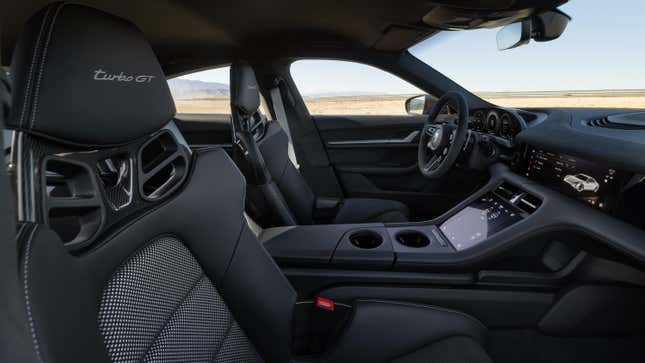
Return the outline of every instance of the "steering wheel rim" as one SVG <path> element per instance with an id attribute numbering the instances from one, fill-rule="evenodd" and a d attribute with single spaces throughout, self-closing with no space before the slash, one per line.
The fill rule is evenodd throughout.
<path id="1" fill-rule="evenodd" d="M 455 91 L 451 91 L 444 94 L 434 105 L 421 131 L 418 148 L 418 164 L 421 174 L 428 178 L 438 178 L 444 175 L 451 169 L 464 145 L 467 136 L 469 111 L 467 100 L 463 94 Z M 437 124 L 436 120 L 444 106 L 449 103 L 457 107 L 458 117 L 456 125 L 444 124 Z"/>

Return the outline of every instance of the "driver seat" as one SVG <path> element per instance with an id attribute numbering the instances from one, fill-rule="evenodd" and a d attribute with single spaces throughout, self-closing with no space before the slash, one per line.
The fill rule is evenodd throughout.
<path id="1" fill-rule="evenodd" d="M 342 200 L 316 196 L 289 157 L 289 141 L 287 135 L 277 122 L 268 122 L 263 136 L 259 139 L 251 131 L 251 124 L 259 113 L 260 99 L 259 89 L 254 71 L 248 63 L 236 62 L 231 66 L 230 75 L 232 121 L 236 144 L 242 148 L 241 154 L 236 147 L 237 156 L 235 159 L 247 178 L 248 186 L 247 210 L 251 217 L 265 227 L 272 225 L 306 225 L 318 223 L 348 224 L 357 223 L 383 223 L 406 222 L 409 218 L 409 208 L 399 201 L 370 198 L 349 198 Z"/>

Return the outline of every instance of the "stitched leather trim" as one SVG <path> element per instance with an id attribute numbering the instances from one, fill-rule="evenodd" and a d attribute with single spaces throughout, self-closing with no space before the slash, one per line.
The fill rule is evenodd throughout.
<path id="1" fill-rule="evenodd" d="M 27 319 L 32 340 L 38 361 L 42 363 L 43 361 L 37 336 L 35 323 L 33 317 L 31 307 L 31 302 L 29 292 L 29 264 L 31 255 L 33 238 L 38 227 L 39 226 L 35 224 L 27 240 L 24 253 L 23 272 L 23 285 Z M 24 227 L 21 231 L 25 229 Z"/>

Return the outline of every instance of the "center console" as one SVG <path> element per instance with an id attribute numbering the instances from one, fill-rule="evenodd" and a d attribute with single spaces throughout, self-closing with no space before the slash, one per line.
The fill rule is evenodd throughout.
<path id="1" fill-rule="evenodd" d="M 411 223 L 404 225 L 388 226 L 381 224 L 347 225 L 323 225 L 288 227 L 266 233 L 261 237 L 267 249 L 278 262 L 289 265 L 316 266 L 334 266 L 344 268 L 393 269 L 407 269 L 427 264 L 427 260 L 445 257 L 472 248 L 521 221 L 539 208 L 542 201 L 533 195 L 507 182 L 499 182 L 458 210 L 452 212 L 444 218 L 425 223 Z"/>

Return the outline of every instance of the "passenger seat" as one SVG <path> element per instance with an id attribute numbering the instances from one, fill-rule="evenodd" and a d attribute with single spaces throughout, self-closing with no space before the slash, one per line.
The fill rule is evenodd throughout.
<path id="1" fill-rule="evenodd" d="M 269 122 L 261 140 L 257 141 L 255 136 L 250 130 L 250 126 L 259 111 L 260 101 L 260 93 L 254 70 L 246 62 L 236 62 L 231 67 L 231 103 L 233 128 L 238 142 L 244 149 L 244 157 L 236 160 L 247 164 L 252 175 L 246 174 L 249 185 L 249 213 L 256 221 L 260 221 L 265 227 L 272 225 L 305 225 L 319 223 L 348 224 L 353 223 L 373 223 L 406 222 L 409 217 L 409 209 L 402 203 L 397 201 L 371 198 L 349 198 L 341 200 L 316 196 L 289 157 L 289 141 L 287 135 L 277 122 Z"/>
<path id="2" fill-rule="evenodd" d="M 7 126 L 16 130 L 15 147 L 23 153 L 16 155 L 20 228 L 15 239 L 2 240 L 3 273 L 0 277 L 0 362 L 36 362 L 293 362 L 291 344 L 296 292 L 249 229 L 243 215 L 245 180 L 225 152 L 217 148 L 191 153 L 172 120 L 175 110 L 162 69 L 140 31 L 127 21 L 79 4 L 53 3 L 30 19 L 13 56 L 14 89 L 13 112 Z M 314 360 L 330 362 L 490 362 L 482 347 L 487 329 L 473 318 L 462 313 L 428 306 L 382 301 L 355 301 L 353 316 L 332 350 Z M 14 232 L 6 174 L 2 167 L 0 187 L 3 232 Z M 70 219 L 81 225 L 77 237 L 71 238 L 56 227 Z M 123 77 L 93 78 L 98 70 Z M 118 173 L 102 166 L 119 164 Z M 130 193 L 114 193 L 117 185 Z"/>

